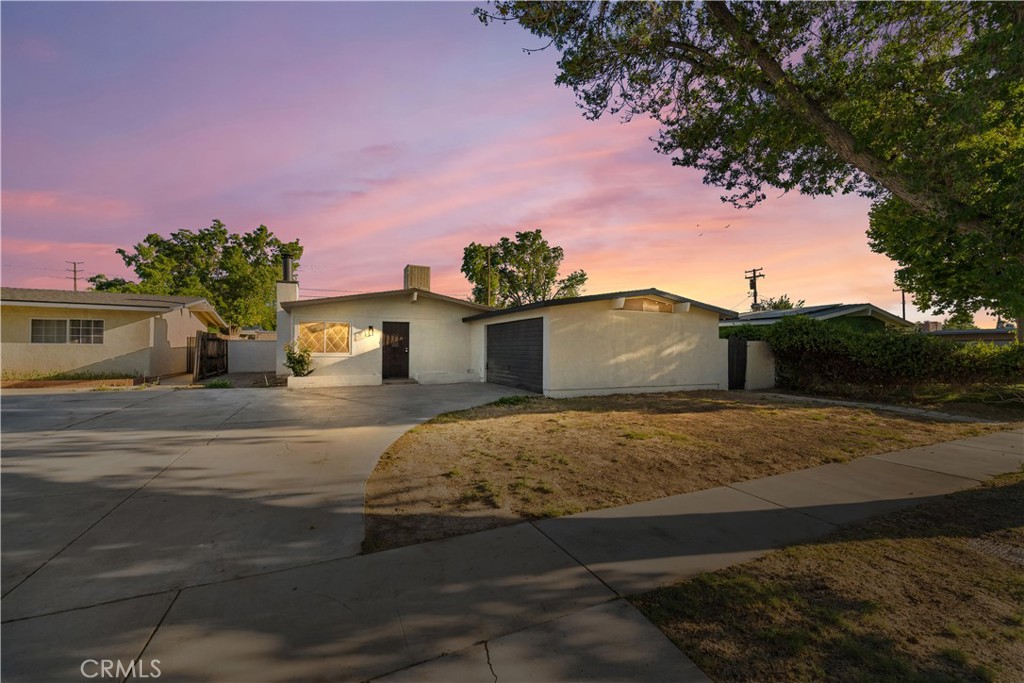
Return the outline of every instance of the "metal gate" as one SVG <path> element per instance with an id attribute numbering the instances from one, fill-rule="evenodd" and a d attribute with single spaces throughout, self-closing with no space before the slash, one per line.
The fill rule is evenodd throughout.
<path id="1" fill-rule="evenodd" d="M 742 338 L 734 337 L 728 338 L 728 390 L 745 390 L 747 361 L 747 340 Z"/>
<path id="2" fill-rule="evenodd" d="M 197 382 L 203 379 L 227 373 L 228 369 L 228 342 L 208 332 L 197 332 L 195 338 L 189 346 L 189 363 L 193 376 L 193 382 Z"/>

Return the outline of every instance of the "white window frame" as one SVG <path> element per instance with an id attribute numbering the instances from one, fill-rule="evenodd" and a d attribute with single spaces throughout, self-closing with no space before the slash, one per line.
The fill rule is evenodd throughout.
<path id="1" fill-rule="evenodd" d="M 346 325 L 348 329 L 348 352 L 337 352 L 311 351 L 312 356 L 325 357 L 349 357 L 353 355 L 353 339 L 354 326 L 350 321 L 317 319 L 302 319 L 296 321 L 293 330 L 292 341 L 297 347 L 299 339 L 299 331 L 302 325 L 317 324 L 327 325 L 336 324 Z"/>
<path id="2" fill-rule="evenodd" d="M 105 319 L 87 318 L 34 318 L 30 318 L 29 344 L 48 345 L 85 345 L 92 346 L 105 344 Z M 42 322 L 59 322 L 63 323 L 64 333 L 63 341 L 34 341 L 33 326 L 37 321 Z M 99 336 L 99 341 L 91 341 L 85 342 L 72 340 L 71 321 L 95 323 L 99 323 L 101 328 Z M 95 338 L 95 333 L 90 333 L 89 338 Z M 94 325 L 90 325 L 90 329 L 94 328 Z"/>
<path id="3" fill-rule="evenodd" d="M 68 319 L 64 318 L 30 318 L 29 343 L 48 346 L 66 344 L 68 343 Z M 38 341 L 34 340 L 34 328 L 36 322 L 62 322 L 64 329 L 64 337 L 63 341 L 56 342 Z"/>
<path id="4" fill-rule="evenodd" d="M 105 338 L 105 321 L 102 319 L 88 318 L 76 318 L 72 319 L 68 319 L 68 334 L 67 339 L 69 344 L 86 345 L 100 345 L 104 344 Z M 81 341 L 81 329 L 82 323 L 89 323 L 89 327 L 90 331 L 88 335 L 90 341 Z M 76 342 L 72 337 L 73 322 L 79 323 L 79 332 L 80 338 Z M 97 322 L 99 325 L 99 341 L 93 341 L 97 336 L 95 330 Z"/>

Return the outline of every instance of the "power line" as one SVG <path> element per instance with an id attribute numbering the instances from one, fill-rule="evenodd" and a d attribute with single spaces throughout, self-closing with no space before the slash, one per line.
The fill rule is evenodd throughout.
<path id="1" fill-rule="evenodd" d="M 64 262 L 70 264 L 74 267 L 71 269 L 64 269 L 68 272 L 72 272 L 73 276 L 65 279 L 73 279 L 74 283 L 74 291 L 78 292 L 78 279 L 79 273 L 78 266 L 84 264 L 84 262 L 72 261 L 66 261 Z"/>

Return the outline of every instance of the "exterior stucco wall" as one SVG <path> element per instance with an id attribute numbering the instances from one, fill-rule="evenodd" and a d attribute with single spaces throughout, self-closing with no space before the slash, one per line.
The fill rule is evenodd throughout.
<path id="1" fill-rule="evenodd" d="M 195 336 L 197 331 L 205 331 L 208 327 L 186 309 L 181 308 L 153 318 L 153 343 L 149 376 L 161 376 L 179 374 L 186 372 L 188 339 Z"/>
<path id="2" fill-rule="evenodd" d="M 0 314 L 0 364 L 6 373 L 92 372 L 99 373 L 115 372 L 151 376 L 151 352 L 154 336 L 154 313 L 141 311 L 118 311 L 102 309 L 87 309 L 4 305 Z M 31 319 L 73 319 L 104 319 L 104 336 L 102 344 L 31 344 Z"/>
<path id="3" fill-rule="evenodd" d="M 229 373 L 248 372 L 255 372 L 274 373 L 276 364 L 276 351 L 277 345 L 275 340 L 228 340 L 228 369 Z"/>
<path id="4" fill-rule="evenodd" d="M 673 313 L 613 310 L 610 300 L 582 304 L 551 307 L 548 312 L 547 341 L 545 352 L 545 394 L 552 397 L 698 389 L 724 389 L 728 386 L 727 341 L 718 339 L 718 314 L 691 306 L 689 311 Z"/>
<path id="5" fill-rule="evenodd" d="M 381 384 L 382 380 L 382 334 L 384 322 L 409 322 L 409 377 L 425 384 L 483 381 L 481 375 L 471 363 L 470 326 L 462 323 L 462 318 L 476 311 L 472 308 L 420 296 L 414 304 L 407 294 L 393 296 L 305 306 L 279 316 L 278 341 L 278 355 L 282 360 L 284 345 L 294 340 L 300 323 L 322 321 L 351 323 L 350 354 L 313 354 L 315 372 L 306 378 L 289 377 L 289 386 L 336 386 Z M 371 325 L 376 330 L 371 337 L 367 330 Z"/>
<path id="6" fill-rule="evenodd" d="M 747 360 L 745 390 L 759 390 L 773 388 L 775 384 L 775 359 L 767 342 L 759 341 L 747 341 Z"/>

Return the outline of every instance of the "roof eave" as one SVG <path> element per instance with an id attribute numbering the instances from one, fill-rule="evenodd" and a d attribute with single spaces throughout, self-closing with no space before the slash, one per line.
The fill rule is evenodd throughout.
<path id="1" fill-rule="evenodd" d="M 618 298 L 657 297 L 675 303 L 688 303 L 695 307 L 718 314 L 720 320 L 734 318 L 738 316 L 736 312 L 700 302 L 654 288 L 649 288 L 642 290 L 635 290 L 607 293 L 562 299 L 554 299 L 525 305 L 508 309 L 489 310 L 483 313 L 463 318 L 463 322 L 472 322 L 478 320 L 497 317 L 562 305 L 571 305 L 610 300 Z"/>
<path id="2" fill-rule="evenodd" d="M 345 303 L 370 299 L 408 295 L 415 293 L 420 296 L 438 301 L 460 305 L 472 309 L 489 312 L 495 309 L 491 307 L 417 288 L 407 288 L 409 289 L 391 290 L 365 293 L 335 297 L 329 297 L 285 302 L 281 302 L 281 308 L 290 313 L 293 309 L 327 304 Z"/>

